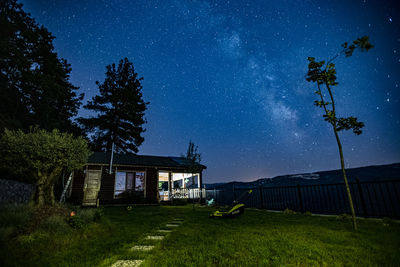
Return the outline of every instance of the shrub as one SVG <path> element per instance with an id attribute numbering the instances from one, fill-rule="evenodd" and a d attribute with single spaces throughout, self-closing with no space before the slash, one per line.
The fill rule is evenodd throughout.
<path id="1" fill-rule="evenodd" d="M 384 226 L 388 226 L 392 224 L 393 224 L 393 220 L 387 217 L 384 217 L 382 220 L 383 227 Z"/>
<path id="2" fill-rule="evenodd" d="M 342 214 L 337 216 L 336 217 L 337 220 L 341 220 L 345 221 L 343 220 L 348 220 L 352 218 L 351 216 L 345 213 Z"/>
<path id="3" fill-rule="evenodd" d="M 296 214 L 296 212 L 290 209 L 286 208 L 283 212 L 285 214 Z"/>
<path id="4" fill-rule="evenodd" d="M 312 216 L 312 213 L 309 211 L 307 211 L 303 214 L 307 216 Z"/>
<path id="5" fill-rule="evenodd" d="M 66 221 L 65 217 L 58 215 L 53 215 L 49 217 L 41 224 L 41 228 L 49 232 L 55 233 L 58 232 L 67 232 L 71 229 Z"/>
<path id="6" fill-rule="evenodd" d="M 76 229 L 80 229 L 84 227 L 85 226 L 85 222 L 84 221 L 81 217 L 76 215 L 76 216 L 69 217 L 68 220 L 68 224 L 72 227 Z"/>
<path id="7" fill-rule="evenodd" d="M 78 210 L 77 215 L 79 217 L 81 217 L 85 224 L 100 220 L 104 215 L 104 211 L 103 208 L 86 208 Z"/>
<path id="8" fill-rule="evenodd" d="M 102 208 L 97 208 L 94 215 L 94 221 L 98 221 L 102 219 L 104 216 L 104 208 L 100 207 Z"/>
<path id="9" fill-rule="evenodd" d="M 102 208 L 82 208 L 84 209 L 79 209 L 74 216 L 70 216 L 68 219 L 68 222 L 71 227 L 79 229 L 93 222 L 98 221 L 104 216 L 104 209 Z"/>

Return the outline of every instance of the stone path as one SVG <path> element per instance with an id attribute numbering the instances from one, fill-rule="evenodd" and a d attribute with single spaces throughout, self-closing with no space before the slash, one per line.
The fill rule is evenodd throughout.
<path id="1" fill-rule="evenodd" d="M 144 261 L 144 259 L 139 259 L 135 260 L 119 260 L 110 266 L 112 267 L 136 267 L 141 265 Z M 175 218 L 169 223 L 165 224 L 165 227 L 170 229 L 160 229 L 156 231 L 158 232 L 167 234 L 172 232 L 173 230 L 171 228 L 175 229 L 180 226 L 183 222 L 183 218 Z M 153 245 L 136 245 L 132 247 L 131 246 L 130 251 L 145 251 L 147 252 L 152 250 L 155 246 Z M 155 242 L 163 240 L 165 237 L 165 235 L 148 235 L 144 238 L 147 240 L 151 240 Z"/>
<path id="2" fill-rule="evenodd" d="M 149 245 L 136 245 L 138 246 L 134 246 L 129 250 L 134 251 L 148 251 L 152 250 L 155 246 Z"/>
<path id="3" fill-rule="evenodd" d="M 145 261 L 143 260 L 119 260 L 113 264 L 112 267 L 134 267 L 139 266 Z"/>
<path id="4" fill-rule="evenodd" d="M 166 224 L 166 227 L 178 227 L 181 225 L 175 224 Z"/>
<path id="5" fill-rule="evenodd" d="M 172 230 L 168 230 L 161 229 L 157 230 L 157 232 L 164 233 L 168 233 L 172 232 Z"/>
<path id="6" fill-rule="evenodd" d="M 161 240 L 166 236 L 147 236 L 146 239 L 149 240 Z"/>

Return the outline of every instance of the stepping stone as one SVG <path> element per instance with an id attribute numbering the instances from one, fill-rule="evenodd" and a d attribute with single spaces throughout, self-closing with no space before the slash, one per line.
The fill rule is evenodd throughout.
<path id="1" fill-rule="evenodd" d="M 181 224 L 184 222 L 182 221 L 173 221 L 170 223 L 175 224 Z"/>
<path id="2" fill-rule="evenodd" d="M 166 236 L 147 236 L 146 239 L 151 240 L 161 240 Z"/>
<path id="3" fill-rule="evenodd" d="M 168 230 L 160 229 L 161 230 L 157 230 L 157 232 L 164 233 L 168 233 L 172 232 L 172 230 Z"/>
<path id="4" fill-rule="evenodd" d="M 118 260 L 118 261 L 114 263 L 111 267 L 134 267 L 139 266 L 145 261 L 141 260 Z"/>
<path id="5" fill-rule="evenodd" d="M 166 227 L 178 227 L 181 225 L 173 224 L 166 224 Z"/>
<path id="6" fill-rule="evenodd" d="M 141 251 L 149 251 L 153 249 L 154 247 L 155 246 L 147 245 L 137 245 L 139 246 L 134 246 L 129 250 L 134 251 L 132 250 Z"/>

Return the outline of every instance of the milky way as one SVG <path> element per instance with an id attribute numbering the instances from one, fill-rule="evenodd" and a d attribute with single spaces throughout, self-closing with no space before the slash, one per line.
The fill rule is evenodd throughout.
<path id="1" fill-rule="evenodd" d="M 339 84 L 335 89 L 338 113 L 342 116 L 354 115 L 366 124 L 362 136 L 353 136 L 350 132 L 342 134 L 346 166 L 351 167 L 396 162 L 400 161 L 399 85 L 400 81 L 400 10 L 395 1 L 294 1 L 121 1 L 79 1 L 23 0 L 24 9 L 51 31 L 56 38 L 54 42 L 56 51 L 72 65 L 71 81 L 85 93 L 85 102 L 97 93 L 96 80 L 103 81 L 106 65 L 127 57 L 133 62 L 139 75 L 144 77 L 143 86 L 144 99 L 150 103 L 146 116 L 147 120 L 144 144 L 140 148 L 140 154 L 161 155 L 179 155 L 185 152 L 189 139 L 198 145 L 207 169 L 204 175 L 205 182 L 237 180 L 245 181 L 282 174 L 314 171 L 339 168 L 339 157 L 332 129 L 322 118 L 322 111 L 313 105 L 315 85 L 306 83 L 307 57 L 312 56 L 319 60 L 328 59 L 338 52 L 342 43 L 367 35 L 375 47 L 367 53 L 356 53 L 350 58 L 340 57 L 336 62 Z M 91 115 L 86 111 L 81 110 L 79 116 Z"/>

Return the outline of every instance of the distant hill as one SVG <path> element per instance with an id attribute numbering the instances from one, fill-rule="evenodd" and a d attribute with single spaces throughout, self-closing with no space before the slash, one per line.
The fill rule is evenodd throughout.
<path id="1" fill-rule="evenodd" d="M 322 184 L 343 183 L 343 178 L 341 170 L 342 169 L 327 171 L 278 176 L 271 178 L 263 178 L 250 182 L 236 182 L 205 184 L 206 189 L 219 189 L 227 187 L 255 187 L 263 185 L 264 187 L 271 186 L 278 186 L 303 185 Z M 349 182 L 355 181 L 357 178 L 361 181 L 366 181 L 395 180 L 400 180 L 400 163 L 393 163 L 395 164 L 369 166 L 356 168 L 346 169 L 347 177 L 348 175 Z"/>

